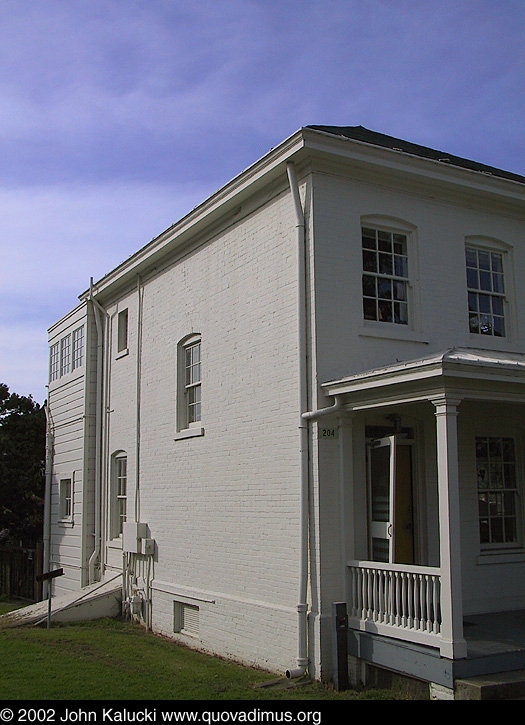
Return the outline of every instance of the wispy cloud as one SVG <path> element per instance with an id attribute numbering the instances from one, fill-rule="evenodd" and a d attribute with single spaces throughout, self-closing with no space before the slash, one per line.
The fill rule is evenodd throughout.
<path id="1" fill-rule="evenodd" d="M 180 0 L 82 0 L 78 2 L 18 0 L 1 0 L 0 17 L 0 380 L 23 391 L 40 390 L 47 371 L 45 328 L 74 305 L 92 277 L 99 278 L 297 128 L 312 123 L 364 126 L 520 173 L 525 171 L 525 148 L 522 131 L 525 102 L 523 91 L 525 5 L 522 0 L 440 0 L 434 3 L 417 0 L 313 0 L 202 0 L 198 4 Z"/>

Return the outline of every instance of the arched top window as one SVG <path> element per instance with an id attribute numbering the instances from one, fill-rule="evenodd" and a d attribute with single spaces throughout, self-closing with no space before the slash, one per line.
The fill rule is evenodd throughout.
<path id="1" fill-rule="evenodd" d="M 127 454 L 123 451 L 117 451 L 112 457 L 111 497 L 110 516 L 110 534 L 112 539 L 120 537 L 123 532 L 123 526 L 127 516 L 128 490 L 128 465 Z"/>
<path id="2" fill-rule="evenodd" d="M 178 416 L 177 425 L 178 431 L 189 430 L 196 427 L 200 427 L 201 415 L 201 396 L 202 374 L 201 349 L 201 334 L 193 333 L 184 337 L 178 344 Z"/>

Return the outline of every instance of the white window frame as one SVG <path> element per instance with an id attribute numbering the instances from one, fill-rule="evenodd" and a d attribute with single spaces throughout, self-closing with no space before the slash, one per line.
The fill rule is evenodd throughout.
<path id="1" fill-rule="evenodd" d="M 515 289 L 513 275 L 513 251 L 510 245 L 498 239 L 476 235 L 465 237 L 465 286 L 467 297 L 467 313 L 466 322 L 471 345 L 477 347 L 498 348 L 512 341 L 515 327 L 516 314 L 515 305 Z M 503 293 L 477 289 L 469 285 L 466 260 L 467 249 L 474 249 L 478 252 L 492 253 L 500 255 L 502 260 L 502 272 L 504 288 Z M 502 336 L 472 331 L 470 324 L 470 312 L 471 300 L 470 295 L 475 293 L 498 297 L 501 300 L 505 330 Z"/>
<path id="2" fill-rule="evenodd" d="M 418 342 L 428 342 L 427 337 L 421 329 L 419 294 L 419 271 L 417 227 L 408 221 L 392 216 L 377 214 L 361 215 L 359 227 L 359 251 L 361 262 L 361 301 L 361 314 L 363 322 L 359 332 L 361 336 L 387 338 Z M 405 276 L 395 275 L 382 275 L 379 270 L 375 272 L 365 270 L 363 250 L 363 229 L 372 229 L 378 232 L 386 232 L 393 235 L 398 234 L 404 236 L 406 240 L 406 247 L 405 254 L 407 267 Z M 394 281 L 405 285 L 408 320 L 406 324 L 399 322 L 365 318 L 364 297 L 373 298 L 364 294 L 364 276 L 374 276 L 375 278 L 388 277 Z"/>
<path id="3" fill-rule="evenodd" d="M 84 325 L 81 325 L 73 330 L 73 331 L 62 336 L 57 341 L 50 345 L 49 370 L 49 382 L 51 383 L 59 379 L 68 375 L 83 366 L 84 358 Z"/>
<path id="4" fill-rule="evenodd" d="M 60 340 L 50 346 L 50 369 L 49 376 L 50 382 L 57 380 L 60 376 Z"/>
<path id="5" fill-rule="evenodd" d="M 112 456 L 111 485 L 110 522 L 110 539 L 122 539 L 123 525 L 127 518 L 128 513 L 129 491 L 128 459 L 127 454 L 123 451 L 119 451 Z M 124 481 L 124 489 L 121 487 Z"/>
<path id="6" fill-rule="evenodd" d="M 489 554 L 501 551 L 514 551 L 523 547 L 522 477 L 522 466 L 520 453 L 522 441 L 520 434 L 500 432 L 496 433 L 493 431 L 489 433 L 476 434 L 474 441 L 475 452 L 474 457 L 476 489 L 476 497 L 478 504 L 478 528 L 481 554 Z M 506 518 L 515 518 L 515 539 L 511 541 L 498 541 L 490 540 L 490 530 L 493 521 L 500 521 L 504 531 L 505 522 L 504 495 L 512 496 L 514 512 L 512 517 L 509 514 Z M 502 442 L 508 439 L 512 440 L 514 451 L 513 460 L 491 460 L 490 449 L 491 442 Z M 485 462 L 482 456 L 477 456 L 483 441 L 486 441 L 489 453 Z M 505 486 L 504 483 L 512 483 L 505 471 L 505 465 L 513 467 L 513 485 Z M 482 541 L 482 521 L 489 532 L 489 541 Z M 488 481 L 487 486 L 479 486 L 480 474 L 485 470 L 484 476 Z M 496 485 L 493 478 L 501 469 L 502 485 Z M 488 501 L 486 509 L 481 507 L 481 497 L 484 493 L 487 497 Z M 497 506 L 503 504 L 502 514 L 498 513 Z M 496 508 L 496 512 L 491 516 L 490 505 Z M 496 468 L 495 472 L 491 471 L 492 467 Z M 499 504 L 496 502 L 499 496 Z"/>
<path id="7" fill-rule="evenodd" d="M 201 335 L 193 333 L 179 341 L 177 359 L 178 363 L 177 406 L 177 424 L 176 439 L 198 436 L 205 434 L 202 425 L 202 344 Z"/>
<path id="8" fill-rule="evenodd" d="M 63 522 L 73 522 L 73 506 L 74 484 L 74 477 L 69 475 L 59 479 L 59 520 Z"/>
<path id="9" fill-rule="evenodd" d="M 60 377 L 63 377 L 71 372 L 71 334 L 68 334 L 61 338 L 60 343 Z"/>
<path id="10" fill-rule="evenodd" d="M 72 369 L 74 370 L 79 368 L 83 365 L 84 345 L 84 327 L 83 325 L 73 330 L 72 336 Z"/>
<path id="11" fill-rule="evenodd" d="M 118 313 L 117 322 L 117 355 L 121 356 L 128 353 L 129 322 L 129 312 L 127 307 Z"/>
<path id="12" fill-rule="evenodd" d="M 409 293 L 410 283 L 408 261 L 409 243 L 408 234 L 400 231 L 381 228 L 376 225 L 367 226 L 363 225 L 361 229 L 361 239 L 363 262 L 362 283 L 363 315 L 366 323 L 370 321 L 405 326 L 409 329 L 410 314 L 409 305 Z"/>

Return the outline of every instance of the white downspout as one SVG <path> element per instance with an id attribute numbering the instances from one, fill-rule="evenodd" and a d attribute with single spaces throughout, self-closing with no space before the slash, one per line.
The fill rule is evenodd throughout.
<path id="1" fill-rule="evenodd" d="M 103 407 L 103 382 L 102 378 L 103 368 L 103 340 L 102 315 L 107 313 L 94 298 L 93 287 L 93 277 L 90 281 L 90 298 L 93 304 L 97 335 L 97 361 L 96 384 L 96 420 L 95 463 L 95 546 L 88 563 L 89 583 L 93 583 L 95 579 L 95 566 L 98 558 L 100 562 L 101 542 L 101 510 L 102 506 L 101 495 L 102 486 L 101 461 L 101 444 Z"/>
<path id="2" fill-rule="evenodd" d="M 308 647 L 308 606 L 307 599 L 309 552 L 309 497 L 308 422 L 338 411 L 341 407 L 341 398 L 337 396 L 333 405 L 324 409 L 313 411 L 307 411 L 307 351 L 306 328 L 307 317 L 306 308 L 306 276 L 305 221 L 294 163 L 288 162 L 287 173 L 295 211 L 296 225 L 298 270 L 297 291 L 297 318 L 299 401 L 300 457 L 300 555 L 299 594 L 297 607 L 298 617 L 298 646 L 297 667 L 286 671 L 286 678 L 298 678 L 305 674 L 309 666 Z"/>
<path id="3" fill-rule="evenodd" d="M 309 507 L 308 454 L 308 426 L 302 414 L 307 408 L 306 325 L 306 275 L 305 248 L 305 219 L 300 197 L 295 167 L 292 163 L 287 163 L 287 173 L 295 211 L 296 225 L 298 274 L 297 283 L 297 329 L 298 351 L 298 396 L 300 443 L 300 556 L 299 591 L 297 608 L 298 618 L 298 646 L 297 667 L 286 672 L 288 678 L 302 677 L 307 670 L 309 662 L 308 653 L 308 609 L 307 598 L 308 576 Z"/>
<path id="4" fill-rule="evenodd" d="M 52 424 L 51 416 L 49 410 L 49 388 L 48 391 L 48 398 L 44 406 L 46 418 L 46 478 L 44 508 L 44 541 L 43 564 L 43 572 L 47 573 L 50 569 L 51 533 L 51 496 L 52 474 L 53 441 Z M 49 581 L 45 580 L 43 584 L 43 598 L 46 599 L 48 594 Z"/>

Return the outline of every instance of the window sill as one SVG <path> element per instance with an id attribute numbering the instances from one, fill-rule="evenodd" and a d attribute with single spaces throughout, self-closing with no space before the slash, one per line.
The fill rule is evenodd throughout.
<path id="1" fill-rule="evenodd" d="M 477 564 L 482 565 L 513 563 L 520 563 L 525 562 L 525 550 L 521 549 L 514 550 L 516 551 L 507 550 L 499 552 L 492 551 L 488 551 L 479 555 L 476 560 Z"/>
<path id="2" fill-rule="evenodd" d="M 129 353 L 129 349 L 127 348 L 122 350 L 116 354 L 115 359 L 120 359 L 128 355 Z"/>
<path id="3" fill-rule="evenodd" d="M 392 323 L 377 322 L 379 323 L 370 322 L 362 326 L 359 331 L 359 336 L 383 338 L 427 344 L 430 342 L 423 333 L 413 330 L 405 326 Z"/>
<path id="4" fill-rule="evenodd" d="M 479 335 L 470 333 L 469 338 L 469 347 L 477 349 L 484 349 L 497 351 L 497 350 L 509 352 L 521 352 L 524 350 L 521 349 L 506 338 L 500 337 L 496 337 L 485 335 Z"/>
<path id="5" fill-rule="evenodd" d="M 122 538 L 121 536 L 113 539 L 108 540 L 107 544 L 108 548 L 122 550 Z"/>
<path id="6" fill-rule="evenodd" d="M 179 431 L 174 435 L 174 440 L 181 440 L 196 437 L 203 436 L 205 431 L 203 427 L 193 427 L 195 428 L 190 428 Z"/>
<path id="7" fill-rule="evenodd" d="M 61 519 L 58 521 L 58 525 L 62 527 L 68 528 L 72 528 L 74 525 L 74 521 L 71 519 Z"/>

